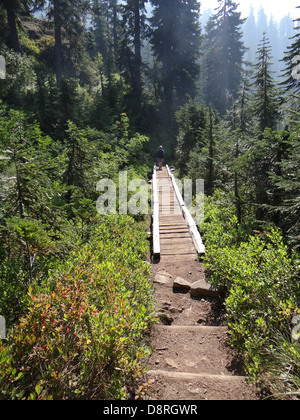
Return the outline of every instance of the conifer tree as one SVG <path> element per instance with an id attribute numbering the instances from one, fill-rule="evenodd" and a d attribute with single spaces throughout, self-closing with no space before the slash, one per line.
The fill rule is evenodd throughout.
<path id="1" fill-rule="evenodd" d="M 207 121 L 207 111 L 205 107 L 201 107 L 195 100 L 190 99 L 187 103 L 182 106 L 175 114 L 176 120 L 178 127 L 176 154 L 177 165 L 181 172 L 181 174 L 186 174 L 187 170 L 187 164 L 189 160 L 190 152 L 196 148 L 199 153 L 201 152 L 202 148 L 206 146 L 207 133 L 206 129 Z"/>
<path id="2" fill-rule="evenodd" d="M 292 38 L 292 44 L 288 48 L 284 57 L 283 60 L 286 64 L 286 70 L 284 74 L 285 80 L 282 84 L 286 85 L 286 90 L 290 90 L 298 95 L 300 92 L 300 77 L 298 69 L 299 69 L 300 58 L 300 17 L 294 21 L 298 23 L 296 25 L 294 28 L 297 32 Z M 300 5 L 298 8 L 300 9 Z"/>
<path id="3" fill-rule="evenodd" d="M 300 185 L 300 159 L 299 161 L 300 145 L 299 139 L 300 129 L 299 125 L 293 132 L 283 131 L 278 135 L 281 146 L 280 153 L 278 157 L 277 168 L 271 175 L 272 180 L 280 193 L 280 200 L 277 200 L 275 209 L 276 211 L 276 216 L 281 215 L 280 226 L 283 230 L 290 244 L 294 249 L 299 250 L 300 248 L 300 199 L 299 195 Z"/>
<path id="4" fill-rule="evenodd" d="M 16 13 L 20 10 L 21 4 L 21 2 L 17 0 L 1 0 L 0 2 L 6 10 L 7 14 L 8 27 L 9 27 L 10 46 L 14 49 L 15 52 L 20 53 L 22 52 L 17 29 L 16 20 Z"/>
<path id="5" fill-rule="evenodd" d="M 123 6 L 123 38 L 122 42 L 123 50 L 123 55 L 120 60 L 125 64 L 127 77 L 132 88 L 134 98 L 137 104 L 137 112 L 139 113 L 141 104 L 142 86 L 142 59 L 141 54 L 142 42 L 145 37 L 147 28 L 146 21 L 145 6 L 148 1 L 142 0 L 128 0 Z"/>
<path id="6" fill-rule="evenodd" d="M 155 56 L 162 65 L 162 81 L 165 103 L 171 106 L 176 98 L 181 104 L 185 102 L 185 97 L 188 93 L 193 99 L 196 93 L 196 86 L 195 82 L 199 74 L 199 67 L 198 60 L 199 56 L 200 34 L 199 14 L 200 10 L 199 2 L 195 0 L 151 0 L 152 5 L 154 6 L 153 15 L 151 19 L 152 31 L 151 42 Z"/>
<path id="7" fill-rule="evenodd" d="M 235 101 L 229 114 L 230 119 L 229 122 L 230 135 L 229 146 L 229 156 L 225 156 L 226 162 L 225 164 L 233 174 L 233 183 L 235 200 L 236 212 L 238 223 L 242 223 L 242 218 L 244 199 L 242 191 L 244 182 L 242 180 L 245 173 L 245 164 L 244 157 L 249 147 L 249 140 L 248 135 L 251 134 L 251 129 L 253 125 L 252 111 L 250 103 L 250 84 L 248 71 L 245 71 L 239 92 L 237 100 Z"/>
<path id="8" fill-rule="evenodd" d="M 278 100 L 279 93 L 275 86 L 272 76 L 272 71 L 270 70 L 272 57 L 270 43 L 265 32 L 263 38 L 258 48 L 257 55 L 257 64 L 255 65 L 254 84 L 256 91 L 254 98 L 254 112 L 258 119 L 259 130 L 263 132 L 267 128 L 275 129 L 279 120 L 280 113 L 279 98 Z"/>
<path id="9" fill-rule="evenodd" d="M 255 67 L 254 82 L 254 86 L 256 89 L 254 96 L 254 113 L 258 120 L 258 136 L 252 141 L 252 148 L 251 159 L 255 189 L 255 199 L 257 207 L 256 218 L 261 221 L 270 218 L 270 206 L 275 204 L 278 205 L 279 197 L 278 192 L 270 178 L 270 173 L 277 170 L 279 157 L 282 152 L 282 145 L 278 137 L 274 131 L 277 127 L 280 116 L 280 112 L 279 93 L 275 86 L 270 68 L 271 64 L 271 50 L 269 41 L 264 32 L 263 38 L 258 48 L 257 55 L 258 62 Z M 277 197 L 274 204 L 274 197 Z"/>
<path id="10" fill-rule="evenodd" d="M 38 259 L 52 252 L 53 246 L 51 237 L 59 224 L 59 213 L 52 203 L 55 193 L 51 177 L 57 170 L 56 162 L 52 157 L 50 151 L 53 146 L 52 140 L 48 137 L 43 136 L 38 125 L 27 123 L 24 114 L 17 111 L 10 111 L 7 118 L 0 116 L 0 146 L 1 150 L 0 163 L 1 174 L 0 179 L 0 194 L 1 198 L 0 217 L 0 254 L 4 252 L 4 258 L 16 260 L 15 270 L 22 270 L 26 275 L 28 284 L 32 283 L 35 266 L 40 267 Z"/>
<path id="11" fill-rule="evenodd" d="M 300 18 L 295 20 L 297 23 L 294 29 L 298 32 L 291 38 L 292 44 L 288 48 L 283 59 L 286 64 L 285 74 L 284 72 L 283 76 L 286 79 L 281 83 L 285 88 L 288 93 L 289 111 L 291 123 L 297 125 L 299 121 L 298 117 L 300 109 Z"/>
<path id="12" fill-rule="evenodd" d="M 205 82 L 204 91 L 207 104 L 211 103 L 219 111 L 221 115 L 224 115 L 231 105 L 237 94 L 241 82 L 242 74 L 242 62 L 245 49 L 242 40 L 241 26 L 244 21 L 241 17 L 241 13 L 237 12 L 238 5 L 231 0 L 219 0 L 219 5 L 215 14 L 209 20 L 206 27 L 206 35 L 204 45 L 204 76 Z"/>
<path id="13" fill-rule="evenodd" d="M 80 46 L 81 36 L 83 32 L 84 26 L 83 24 L 86 16 L 86 14 L 89 9 L 90 4 L 89 0 L 81 0 L 77 1 L 71 0 L 51 0 L 49 3 L 49 8 L 48 15 L 54 21 L 55 37 L 55 63 L 57 83 L 60 87 L 63 76 L 63 34 L 66 34 L 70 46 L 73 51 L 80 50 Z"/>
<path id="14" fill-rule="evenodd" d="M 96 53 L 100 53 L 103 59 L 106 74 L 110 78 L 112 73 L 116 71 L 117 62 L 119 53 L 119 47 L 120 35 L 118 29 L 120 25 L 120 6 L 117 0 L 92 0 L 91 8 L 92 14 L 92 21 L 93 25 L 92 32 L 94 35 L 96 49 Z"/>
<path id="15" fill-rule="evenodd" d="M 15 52 L 19 53 L 23 53 L 20 43 L 16 20 L 20 13 L 28 13 L 31 11 L 37 10 L 43 6 L 45 1 L 43 0 L 0 0 L 0 5 L 6 10 L 7 16 L 7 20 L 9 32 L 9 40 L 10 46 Z"/>

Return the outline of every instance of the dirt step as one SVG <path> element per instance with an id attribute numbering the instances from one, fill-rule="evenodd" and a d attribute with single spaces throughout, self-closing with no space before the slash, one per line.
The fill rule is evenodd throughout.
<path id="1" fill-rule="evenodd" d="M 158 369 L 163 371 L 218 375 L 230 376 L 241 375 L 237 370 L 238 366 L 232 365 L 234 358 L 234 354 L 226 344 L 228 337 L 226 327 L 187 326 L 157 326 L 155 329 L 153 343 L 155 350 L 149 366 L 150 370 Z M 161 346 L 163 342 L 163 351 Z"/>
<path id="2" fill-rule="evenodd" d="M 170 371 L 160 370 L 150 370 L 147 372 L 148 376 L 159 376 L 171 379 L 188 380 L 198 379 L 200 380 L 211 379 L 220 381 L 231 382 L 235 381 L 240 382 L 248 379 L 244 376 L 234 376 L 222 375 L 203 373 L 181 372 Z"/>
<path id="3" fill-rule="evenodd" d="M 215 375 L 197 374 L 192 374 L 158 371 L 149 371 L 148 378 L 152 384 L 153 393 L 151 398 L 157 400 L 191 401 L 208 400 L 232 400 L 236 401 L 241 400 L 258 400 L 259 396 L 257 388 L 253 385 L 248 383 L 247 379 L 243 377 L 235 377 Z"/>
<path id="4" fill-rule="evenodd" d="M 206 399 L 213 400 L 254 400 L 258 399 L 256 387 L 249 384 L 246 377 L 241 374 L 240 366 L 236 365 L 235 356 L 226 344 L 227 336 L 227 327 L 179 326 L 164 326 L 160 325 L 155 328 L 154 337 L 152 343 L 155 349 L 149 365 L 147 376 L 154 390 L 153 398 L 161 400 L 167 399 L 172 400 L 202 400 Z"/>

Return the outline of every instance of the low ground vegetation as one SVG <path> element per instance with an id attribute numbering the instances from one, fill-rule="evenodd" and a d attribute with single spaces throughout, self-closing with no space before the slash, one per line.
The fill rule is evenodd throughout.
<path id="1" fill-rule="evenodd" d="M 257 381 L 262 381 L 269 389 L 271 395 L 281 399 L 299 398 L 300 369 L 300 355 L 299 342 L 293 338 L 293 322 L 300 313 L 299 272 L 299 255 L 289 249 L 285 243 L 279 230 L 271 227 L 263 231 L 254 230 L 250 223 L 239 226 L 235 213 L 235 209 L 226 195 L 218 191 L 213 198 L 208 198 L 206 202 L 205 222 L 201 227 L 207 247 L 207 252 L 205 258 L 205 264 L 210 276 L 210 281 L 219 287 L 223 294 L 226 306 L 230 337 L 230 344 L 235 347 L 244 358 L 246 372 Z"/>

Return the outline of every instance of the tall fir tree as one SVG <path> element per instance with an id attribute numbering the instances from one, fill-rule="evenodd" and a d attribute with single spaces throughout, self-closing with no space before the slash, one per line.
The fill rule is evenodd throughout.
<path id="1" fill-rule="evenodd" d="M 23 51 L 20 43 L 17 25 L 17 19 L 20 14 L 28 14 L 41 8 L 44 4 L 46 0 L 0 0 L 0 6 L 6 11 L 8 28 L 9 32 L 9 45 L 15 52 L 19 53 L 23 53 Z"/>
<path id="2" fill-rule="evenodd" d="M 22 53 L 22 49 L 20 43 L 19 38 L 16 21 L 17 13 L 21 10 L 22 6 L 21 2 L 17 0 L 0 0 L 0 3 L 6 11 L 7 15 L 7 20 L 9 31 L 9 42 L 10 46 L 14 51 L 18 53 Z"/>
<path id="3" fill-rule="evenodd" d="M 229 139 L 229 151 L 227 158 L 225 165 L 233 175 L 234 201 L 238 223 L 242 223 L 243 207 L 245 201 L 243 191 L 243 183 L 244 185 L 243 179 L 245 172 L 245 156 L 249 146 L 249 140 L 248 136 L 251 134 L 251 129 L 253 125 L 253 120 L 251 104 L 251 96 L 250 91 L 251 89 L 249 77 L 249 71 L 245 71 L 237 99 L 233 105 L 229 116 L 230 118 L 228 122 L 229 124 L 230 135 Z"/>
<path id="4" fill-rule="evenodd" d="M 286 64 L 282 64 L 285 79 L 290 77 L 292 68 L 288 69 L 287 67 L 291 64 L 291 60 L 300 53 L 300 32 L 299 34 L 300 26 L 300 18 L 294 22 L 290 14 L 281 19 L 278 30 L 279 42 L 279 50 L 278 52 L 282 62 Z M 289 57 L 291 53 L 293 56 Z M 287 73 L 286 75 L 285 70 Z"/>
<path id="5" fill-rule="evenodd" d="M 272 173 L 271 177 L 276 186 L 278 191 L 281 193 L 275 207 L 277 214 L 281 215 L 280 226 L 283 230 L 287 239 L 292 247 L 299 252 L 300 248 L 300 198 L 299 194 L 300 186 L 300 162 L 299 158 L 300 150 L 300 144 L 299 140 L 300 130 L 299 124 L 293 131 L 292 133 L 284 131 L 278 135 L 281 146 L 280 153 L 277 160 L 277 170 Z"/>
<path id="6" fill-rule="evenodd" d="M 176 100 L 180 105 L 184 103 L 187 95 L 195 98 L 196 90 L 196 81 L 199 75 L 199 58 L 200 36 L 201 32 L 199 20 L 200 6 L 198 0 L 150 0 L 154 8 L 151 20 L 152 30 L 151 42 L 156 59 L 162 64 L 162 81 L 165 104 L 172 106 Z"/>
<path id="7" fill-rule="evenodd" d="M 297 124 L 299 121 L 298 117 L 300 109 L 300 18 L 295 20 L 296 24 L 294 28 L 297 33 L 291 38 L 292 44 L 288 48 L 283 59 L 286 64 L 286 68 L 283 77 L 286 79 L 280 84 L 285 87 L 286 91 L 290 93 L 290 98 L 289 109 L 291 116 L 291 122 Z M 300 9 L 300 5 L 298 8 Z"/>
<path id="8" fill-rule="evenodd" d="M 208 104 L 210 103 L 223 115 L 229 110 L 231 105 L 237 94 L 242 77 L 242 63 L 245 50 L 242 40 L 242 36 L 241 27 L 245 20 L 241 18 L 241 13 L 237 11 L 238 4 L 230 0 L 218 0 L 219 4 L 215 15 L 211 16 L 206 27 L 206 35 L 204 45 L 204 77 L 205 83 L 204 90 L 205 98 Z"/>
<path id="9" fill-rule="evenodd" d="M 119 46 L 120 36 L 119 32 L 120 22 L 120 15 L 121 9 L 117 0 L 92 0 L 91 6 L 92 18 L 92 32 L 94 36 L 95 45 L 96 49 L 96 53 L 100 53 L 103 59 L 103 62 L 106 75 L 110 78 L 112 73 L 116 71 L 119 52 Z"/>
<path id="10" fill-rule="evenodd" d="M 90 6 L 89 0 L 80 0 L 75 2 L 74 0 L 50 0 L 48 6 L 48 16 L 54 21 L 55 39 L 55 63 L 57 83 L 60 87 L 63 76 L 63 37 L 66 36 L 71 49 L 76 55 L 83 49 L 81 49 L 82 35 L 84 31 L 84 24 L 86 16 Z"/>
<path id="11" fill-rule="evenodd" d="M 286 71 L 284 75 L 285 79 L 284 83 L 286 86 L 287 90 L 291 90 L 295 93 L 300 93 L 300 77 L 297 70 L 299 68 L 300 44 L 300 18 L 295 21 L 297 23 L 294 29 L 298 32 L 292 37 L 292 44 L 288 48 L 284 57 L 283 60 L 286 64 Z"/>
<path id="12" fill-rule="evenodd" d="M 146 19 L 146 5 L 147 1 L 143 0 L 128 0 L 123 6 L 123 40 L 122 44 L 123 48 L 123 65 L 125 68 L 137 107 L 137 112 L 140 112 L 142 92 L 142 57 L 141 52 L 142 46 L 142 42 L 146 35 L 147 28 Z"/>
<path id="13" fill-rule="evenodd" d="M 279 92 L 275 87 L 275 83 L 272 76 L 271 65 L 272 65 L 271 60 L 272 58 L 271 53 L 271 49 L 269 40 L 264 32 L 262 40 L 258 47 L 257 54 L 257 64 L 255 65 L 254 84 L 256 90 L 254 98 L 254 113 L 257 117 L 259 130 L 262 132 L 267 128 L 275 129 L 279 121 L 280 113 Z"/>
<path id="14" fill-rule="evenodd" d="M 191 151 L 197 147 L 197 151 L 200 153 L 202 149 L 206 146 L 207 132 L 206 127 L 208 118 L 205 106 L 200 106 L 197 101 L 190 99 L 187 103 L 182 106 L 175 114 L 178 130 L 176 152 L 176 165 L 180 171 L 181 175 L 187 175 L 187 165 Z"/>

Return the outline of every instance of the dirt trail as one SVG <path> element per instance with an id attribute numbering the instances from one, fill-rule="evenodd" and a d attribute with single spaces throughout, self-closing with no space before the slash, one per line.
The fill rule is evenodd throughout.
<path id="1" fill-rule="evenodd" d="M 161 261 L 157 264 L 152 264 L 152 274 L 156 289 L 156 297 L 157 309 L 162 323 L 155 328 L 152 339 L 154 350 L 153 355 L 150 361 L 148 377 L 151 382 L 152 398 L 158 400 L 254 400 L 259 399 L 257 387 L 249 384 L 242 372 L 241 364 L 236 356 L 226 343 L 228 336 L 223 305 L 216 293 L 205 281 L 205 270 L 203 265 L 199 262 L 183 218 L 178 215 L 162 215 L 162 205 L 160 211 L 161 251 Z M 164 170 L 157 175 L 163 184 L 167 183 L 168 173 Z M 193 288 L 193 284 L 200 282 L 201 288 Z M 173 211 L 177 205 L 176 199 L 173 204 Z M 196 295 L 191 297 L 191 290 L 189 285 L 192 285 L 192 293 Z"/>

